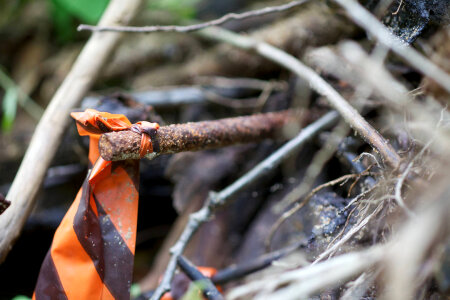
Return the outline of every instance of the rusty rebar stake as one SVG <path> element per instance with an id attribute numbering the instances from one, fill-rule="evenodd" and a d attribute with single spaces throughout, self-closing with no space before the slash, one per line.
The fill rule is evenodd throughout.
<path id="1" fill-rule="evenodd" d="M 286 139 L 282 133 L 282 129 L 289 123 L 294 124 L 305 125 L 305 118 L 301 111 L 295 110 L 285 110 L 287 111 L 259 114 L 248 116 L 222 119 L 211 121 L 196 122 L 166 126 L 161 127 L 152 138 L 154 153 L 147 154 L 147 158 L 152 158 L 155 154 L 162 154 L 201 150 L 222 147 L 237 144 L 256 142 L 269 138 L 274 139 Z M 140 134 L 127 130 L 126 131 L 112 132 L 103 134 L 99 142 L 99 150 L 102 158 L 109 161 L 113 161 L 129 159 L 139 159 L 139 151 L 141 138 Z"/>

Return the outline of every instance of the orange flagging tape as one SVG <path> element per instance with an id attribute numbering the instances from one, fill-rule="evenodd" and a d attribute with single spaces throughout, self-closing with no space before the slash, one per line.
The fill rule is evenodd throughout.
<path id="1" fill-rule="evenodd" d="M 56 231 L 51 247 L 45 258 L 40 271 L 33 299 L 130 299 L 130 294 L 135 246 L 137 218 L 139 178 L 139 161 L 131 160 L 112 162 L 103 160 L 99 155 L 98 142 L 101 134 L 113 131 L 132 130 L 142 134 L 141 149 L 141 157 L 153 150 L 149 134 L 150 130 L 156 130 L 160 127 L 156 123 L 142 122 L 132 125 L 125 116 L 88 109 L 84 112 L 70 114 L 76 121 L 79 134 L 90 138 L 89 160 L 92 167 L 73 203 Z"/>

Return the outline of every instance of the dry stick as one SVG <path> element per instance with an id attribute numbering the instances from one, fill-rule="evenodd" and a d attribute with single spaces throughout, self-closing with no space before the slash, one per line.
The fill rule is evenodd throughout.
<path id="1" fill-rule="evenodd" d="M 222 295 L 218 290 L 214 284 L 212 283 L 211 279 L 202 274 L 191 261 L 186 258 L 182 255 L 177 258 L 178 265 L 183 272 L 193 281 L 199 283 L 201 289 L 204 296 L 209 300 L 220 300 L 224 299 Z"/>
<path id="2" fill-rule="evenodd" d="M 229 13 L 217 19 L 202 23 L 184 26 L 178 26 L 174 25 L 164 26 L 159 25 L 138 27 L 134 26 L 94 26 L 83 24 L 79 25 L 77 29 L 79 31 L 85 30 L 96 31 L 125 32 L 145 33 L 156 32 L 188 32 L 195 31 L 209 27 L 223 24 L 231 20 L 240 20 L 252 17 L 260 16 L 273 13 L 285 11 L 305 3 L 309 0 L 301 0 L 297 1 L 293 1 L 282 5 L 263 8 L 238 14 L 239 13 Z"/>
<path id="3" fill-rule="evenodd" d="M 332 106 L 339 112 L 349 125 L 361 135 L 363 139 L 375 148 L 380 154 L 386 164 L 395 169 L 399 166 L 400 158 L 396 152 L 380 134 L 330 85 L 314 71 L 289 54 L 279 49 L 264 42 L 260 42 L 248 37 L 243 36 L 221 28 L 215 27 L 207 27 L 214 24 L 210 22 L 200 28 L 205 28 L 199 34 L 210 39 L 225 42 L 246 50 L 253 50 L 262 56 L 279 64 L 290 70 L 310 83 L 311 87 L 319 93 L 327 98 Z M 180 29 L 178 26 L 165 26 L 167 27 L 156 26 L 150 31 L 140 31 L 136 27 L 133 32 L 176 31 Z M 114 28 L 118 31 L 127 31 L 128 27 Z M 247 13 L 248 14 L 258 15 L 261 10 Z M 268 13 L 275 11 L 272 8 L 268 8 Z M 104 27 L 99 27 L 98 31 Z M 191 30 L 197 30 L 199 28 L 195 28 Z M 186 32 L 185 28 L 182 32 Z M 181 27 L 186 28 L 186 26 Z"/>
<path id="4" fill-rule="evenodd" d="M 275 261 L 280 259 L 290 254 L 301 247 L 305 245 L 305 241 L 300 241 L 279 250 L 269 253 L 263 255 L 251 261 L 245 262 L 241 264 L 237 265 L 233 265 L 217 272 L 211 279 L 213 283 L 219 285 L 227 283 L 232 280 L 236 280 L 248 275 L 254 273 L 267 267 L 271 265 Z"/>
<path id="5" fill-rule="evenodd" d="M 450 93 L 450 75 L 441 69 L 435 64 L 432 62 L 395 36 L 367 10 L 356 1 L 354 0 L 333 0 L 342 6 L 353 21 L 360 26 L 377 39 L 380 43 L 389 48 L 419 71 L 431 78 L 443 87 L 446 91 Z"/>
<path id="6" fill-rule="evenodd" d="M 448 184 L 450 178 L 447 172 L 443 170 L 442 175 L 438 182 L 432 184 L 425 194 L 424 192 L 417 202 L 423 204 L 415 210 L 415 217 L 409 218 L 395 236 L 391 240 L 389 249 L 386 253 L 385 261 L 383 262 L 384 276 L 385 279 L 383 288 L 382 299 L 415 299 L 417 294 L 418 275 L 425 265 L 429 264 L 428 260 L 432 253 L 438 252 L 440 247 L 445 247 L 445 242 L 449 238 L 450 202 L 450 188 Z"/>
<path id="7" fill-rule="evenodd" d="M 345 284 L 345 290 L 339 300 L 346 300 L 363 299 L 366 294 L 375 281 L 379 274 L 379 271 L 372 271 L 370 270 L 363 273 L 356 279 Z"/>
<path id="8" fill-rule="evenodd" d="M 227 295 L 227 299 L 278 299 L 282 300 L 291 299 L 306 299 L 326 288 L 330 288 L 340 285 L 344 281 L 360 274 L 374 265 L 382 259 L 383 251 L 386 247 L 374 246 L 369 249 L 345 254 L 316 265 L 311 265 L 298 269 L 286 271 L 280 274 L 273 274 L 261 279 L 250 282 L 232 289 Z M 254 293 L 261 293 L 254 296 L 249 296 Z"/>
<path id="9" fill-rule="evenodd" d="M 0 217 L 0 262 L 3 261 L 17 238 L 33 206 L 35 197 L 42 182 L 46 171 L 57 149 L 69 120 L 69 113 L 73 107 L 77 106 L 85 94 L 89 89 L 115 47 L 121 35 L 117 33 L 112 34 L 96 33 L 89 40 L 69 73 L 49 104 L 36 129 L 31 142 L 9 192 L 7 198 L 12 201 L 11 207 Z M 133 0 L 127 1 L 115 0 L 110 2 L 100 21 L 100 25 L 105 25 L 122 23 L 127 24 L 138 10 L 142 0 Z"/>
<path id="10" fill-rule="evenodd" d="M 190 215 L 189 220 L 185 228 L 177 242 L 170 250 L 171 256 L 162 280 L 151 299 L 160 299 L 163 294 L 170 290 L 170 286 L 177 264 L 177 257 L 182 254 L 187 244 L 200 225 L 209 220 L 217 208 L 225 204 L 228 200 L 276 167 L 283 161 L 294 153 L 296 153 L 303 144 L 308 141 L 321 131 L 333 125 L 338 119 L 338 114 L 335 112 L 330 112 L 302 130 L 298 136 L 288 142 L 274 153 L 226 188 L 217 193 L 211 193 L 204 206 L 198 211 Z"/>
<path id="11" fill-rule="evenodd" d="M 279 91 L 283 91 L 287 90 L 287 84 L 282 81 L 266 81 L 248 78 L 232 78 L 214 77 L 210 79 L 202 77 L 197 80 L 196 85 L 184 86 L 163 87 L 159 89 L 152 89 L 125 93 L 138 102 L 152 106 L 155 108 L 163 108 L 200 103 L 204 103 L 208 101 L 214 102 L 214 97 L 220 95 L 215 91 L 220 88 L 238 89 L 240 88 L 245 89 L 260 90 L 263 92 L 269 86 L 274 90 Z M 233 97 L 231 102 L 227 103 L 228 106 L 233 106 L 234 102 L 240 103 L 241 106 L 244 106 L 246 102 L 252 102 L 248 107 L 255 107 L 255 103 L 249 98 L 243 97 L 243 93 L 236 93 Z M 88 96 L 83 99 L 83 107 L 89 107 L 93 103 L 97 103 L 103 97 L 97 96 Z M 230 98 L 221 97 L 229 101 L 232 99 Z M 225 103 L 218 101 L 218 104 L 224 105 Z M 243 102 L 239 101 L 237 98 L 242 98 Z M 206 89 L 212 87 L 212 90 Z"/>
<path id="12" fill-rule="evenodd" d="M 282 137 L 282 129 L 287 125 L 302 122 L 301 111 L 286 110 L 286 111 L 267 113 L 241 117 L 229 118 L 217 120 L 173 125 L 161 127 L 152 138 L 154 152 L 147 154 L 146 158 L 152 158 L 160 154 L 174 153 L 186 151 L 196 151 L 200 150 L 227 146 L 232 144 L 256 142 L 268 138 L 277 138 Z M 103 159 L 110 161 L 130 159 L 139 159 L 140 144 L 141 138 L 140 134 L 128 130 L 126 131 L 114 132 L 103 134 L 99 142 L 99 152 Z"/>
<path id="13" fill-rule="evenodd" d="M 350 63 L 349 69 L 351 69 L 351 72 L 356 72 L 355 76 L 367 83 L 385 98 L 389 100 L 392 105 L 405 105 L 411 103 L 411 97 L 409 97 L 407 88 L 401 83 L 386 69 L 384 65 L 367 54 L 360 45 L 355 42 L 349 41 L 339 44 L 339 50 L 344 59 Z M 336 55 L 335 59 L 342 59 Z"/>
<path id="14" fill-rule="evenodd" d="M 314 183 L 322 170 L 324 165 L 333 157 L 340 143 L 348 134 L 350 130 L 345 122 L 341 121 L 339 125 L 332 131 L 331 136 L 334 138 L 329 138 L 324 145 L 314 156 L 311 163 L 309 165 L 306 170 L 301 183 L 292 190 L 285 196 L 272 208 L 275 213 L 281 213 L 290 205 L 296 202 L 308 192 L 312 188 Z"/>
<path id="15" fill-rule="evenodd" d="M 341 115 L 350 126 L 361 135 L 364 140 L 377 150 L 387 165 L 394 169 L 398 167 L 400 162 L 400 158 L 393 148 L 344 98 L 329 84 L 313 70 L 302 63 L 297 59 L 291 55 L 279 49 L 264 42 L 260 42 L 248 37 L 243 36 L 221 28 L 214 27 L 201 30 L 200 34 L 211 39 L 229 43 L 239 48 L 247 50 L 252 50 L 264 57 L 290 70 L 303 79 L 309 82 L 311 88 L 327 98 L 329 102 Z"/>

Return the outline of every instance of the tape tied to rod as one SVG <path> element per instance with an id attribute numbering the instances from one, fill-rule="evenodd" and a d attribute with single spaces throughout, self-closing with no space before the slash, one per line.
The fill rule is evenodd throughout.
<path id="1" fill-rule="evenodd" d="M 137 220 L 139 177 L 139 160 L 107 161 L 101 158 L 99 154 L 98 144 L 101 134 L 109 132 L 131 130 L 142 135 L 140 154 L 141 158 L 154 149 L 152 140 L 159 127 L 157 123 L 139 122 L 133 125 L 123 114 L 112 114 L 89 109 L 83 112 L 70 113 L 76 121 L 79 134 L 90 138 L 89 157 L 89 173 L 74 201 L 56 231 L 51 245 L 42 265 L 38 278 L 33 299 L 91 299 L 95 300 L 130 299 L 137 226 Z"/>
<path id="2" fill-rule="evenodd" d="M 153 123 L 145 121 L 141 121 L 136 123 L 131 126 L 131 131 L 135 132 L 141 135 L 141 139 L 140 150 L 139 154 L 140 158 L 143 158 L 146 154 L 151 153 L 154 151 L 153 142 L 152 144 L 152 139 L 156 134 L 156 133 L 159 128 L 159 124 L 157 123 Z"/>

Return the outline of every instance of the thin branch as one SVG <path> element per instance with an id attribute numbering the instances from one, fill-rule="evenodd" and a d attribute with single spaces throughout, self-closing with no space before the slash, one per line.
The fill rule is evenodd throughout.
<path id="1" fill-rule="evenodd" d="M 348 125 L 345 122 L 341 121 L 339 125 L 334 128 L 325 144 L 314 156 L 311 163 L 309 165 L 306 170 L 301 183 L 292 190 L 278 203 L 273 208 L 274 212 L 280 213 L 286 209 L 287 207 L 296 202 L 308 192 L 312 188 L 314 183 L 322 170 L 324 165 L 329 161 L 336 151 L 343 138 L 348 135 L 349 131 Z"/>
<path id="2" fill-rule="evenodd" d="M 340 300 L 346 300 L 363 299 L 367 292 L 374 282 L 379 275 L 379 271 L 369 271 L 362 273 L 359 277 L 352 281 L 347 283 L 345 286 L 345 292 L 340 296 Z"/>
<path id="3" fill-rule="evenodd" d="M 403 3 L 403 0 L 401 0 L 396 11 L 393 13 L 391 14 L 394 15 L 398 14 Z"/>
<path id="4" fill-rule="evenodd" d="M 148 154 L 146 158 L 152 158 L 160 154 L 174 153 L 186 151 L 195 151 L 226 146 L 235 144 L 257 142 L 267 138 L 274 138 L 283 139 L 282 130 L 288 124 L 298 124 L 303 122 L 302 113 L 298 111 L 287 110 L 285 111 L 268 113 L 209 121 L 163 126 L 152 136 L 153 152 Z M 130 159 L 139 159 L 141 135 L 130 130 L 122 131 L 103 134 L 99 142 L 99 151 L 103 159 L 110 161 Z"/>
<path id="5" fill-rule="evenodd" d="M 299 135 L 287 143 L 267 158 L 226 188 L 217 193 L 211 193 L 204 206 L 198 211 L 190 215 L 188 223 L 185 228 L 179 239 L 171 249 L 171 257 L 162 280 L 151 299 L 159 299 L 166 292 L 170 290 L 170 286 L 177 264 L 177 257 L 182 254 L 187 244 L 199 227 L 202 224 L 209 220 L 217 208 L 223 205 L 240 191 L 247 187 L 279 165 L 280 163 L 293 154 L 302 146 L 320 132 L 336 123 L 339 115 L 335 112 L 330 112 L 302 130 Z"/>
<path id="6" fill-rule="evenodd" d="M 349 208 L 363 197 L 367 195 L 373 191 L 374 191 L 375 188 L 379 186 L 379 180 L 378 182 L 374 182 L 372 186 L 370 188 L 359 194 L 350 201 L 348 203 L 342 210 L 343 211 L 345 211 L 349 209 Z"/>
<path id="7" fill-rule="evenodd" d="M 394 169 L 398 167 L 401 159 L 392 147 L 351 105 L 329 84 L 313 70 L 291 55 L 279 49 L 264 42 L 260 42 L 251 38 L 217 27 L 211 27 L 200 31 L 201 35 L 211 39 L 229 43 L 239 48 L 247 50 L 252 50 L 264 57 L 290 70 L 300 77 L 309 82 L 311 88 L 327 98 L 331 106 L 336 109 L 350 126 L 361 135 L 363 139 L 378 151 L 387 165 Z"/>
<path id="8" fill-rule="evenodd" d="M 39 122 L 27 151 L 6 198 L 12 201 L 10 208 L 0 217 L 0 262 L 3 261 L 17 238 L 33 206 L 35 198 L 50 163 L 57 150 L 62 137 L 69 122 L 69 112 L 78 105 L 97 77 L 119 40 L 121 35 L 116 33 L 112 34 L 95 33 L 86 44 L 64 81 L 55 94 Z M 142 0 L 131 0 L 127 1 L 113 0 L 109 4 L 100 21 L 100 25 L 117 24 L 127 24 L 138 10 Z"/>
<path id="9" fill-rule="evenodd" d="M 374 265 L 382 259 L 384 247 L 376 246 L 359 252 L 348 253 L 321 263 L 294 270 L 285 271 L 281 273 L 272 274 L 262 279 L 256 281 L 252 281 L 244 285 L 236 287 L 228 293 L 227 298 L 232 299 L 250 298 L 253 299 L 278 299 L 282 300 L 293 299 L 304 299 L 309 298 L 323 289 L 337 286 L 349 279 L 360 274 Z M 250 295 L 256 293 L 256 295 L 251 297 Z"/>
<path id="10" fill-rule="evenodd" d="M 263 92 L 269 87 L 273 90 L 278 91 L 283 91 L 287 90 L 287 86 L 286 82 L 280 81 L 267 81 L 250 78 L 201 77 L 195 78 L 195 85 L 183 86 L 168 86 L 155 89 L 150 89 L 141 91 L 123 92 L 124 96 L 129 96 L 138 102 L 158 108 L 165 108 L 192 104 L 213 102 L 218 97 L 228 101 L 227 106 L 235 106 L 236 103 L 241 107 L 245 105 L 252 108 L 256 106 L 254 102 L 258 98 L 248 98 L 248 92 L 259 90 Z M 97 95 L 85 97 L 82 102 L 82 108 L 87 108 L 95 106 L 103 97 Z M 230 98 L 221 96 L 223 89 Z M 221 101 L 219 104 L 224 105 Z"/>
<path id="11" fill-rule="evenodd" d="M 435 134 L 427 143 L 421 150 L 411 161 L 401 175 L 396 184 L 395 188 L 395 192 L 394 196 L 396 200 L 400 207 L 402 207 L 409 217 L 415 216 L 414 215 L 410 209 L 408 208 L 403 200 L 401 191 L 404 183 L 410 171 L 417 159 L 421 158 L 425 152 L 431 145 L 435 139 L 437 134 Z M 439 128 L 442 121 L 442 115 L 441 113 L 441 118 L 438 123 L 436 127 L 437 128 Z"/>
<path id="12" fill-rule="evenodd" d="M 444 248 L 449 236 L 450 202 L 449 199 L 450 195 L 449 178 L 447 171 L 445 167 L 440 170 L 442 175 L 438 182 L 430 183 L 430 187 L 416 201 L 422 204 L 414 210 L 414 218 L 409 218 L 393 237 L 391 241 L 383 263 L 384 276 L 383 293 L 380 293 L 383 299 L 412 299 L 416 298 L 416 292 L 420 282 L 418 274 L 424 269 L 426 264 L 432 254 L 440 251 Z"/>
<path id="13" fill-rule="evenodd" d="M 380 134 L 330 85 L 313 70 L 302 63 L 294 57 L 281 50 L 266 43 L 257 41 L 249 37 L 246 37 L 218 27 L 207 27 L 212 24 L 208 24 L 199 34 L 208 38 L 228 43 L 243 49 L 256 51 L 260 55 L 281 65 L 292 71 L 298 76 L 308 81 L 311 87 L 319 93 L 327 98 L 332 106 L 339 112 L 349 125 L 361 135 L 363 139 L 375 148 L 381 155 L 386 163 L 391 167 L 395 169 L 399 166 L 400 158 L 396 152 Z M 177 27 L 173 26 L 172 30 Z"/>
<path id="14" fill-rule="evenodd" d="M 304 241 L 300 241 L 282 249 L 269 253 L 263 255 L 254 260 L 242 263 L 238 265 L 234 265 L 222 270 L 218 271 L 211 279 L 213 283 L 218 284 L 223 284 L 228 282 L 232 280 L 236 280 L 255 272 L 263 269 L 271 265 L 274 261 L 278 260 L 300 248 L 302 246 L 306 243 Z"/>
<path id="15" fill-rule="evenodd" d="M 79 25 L 77 29 L 79 31 L 87 30 L 92 31 L 128 32 L 140 33 L 161 32 L 190 32 L 195 31 L 209 27 L 221 25 L 231 20 L 239 20 L 278 12 L 282 12 L 303 4 L 309 0 L 297 0 L 282 5 L 263 8 L 238 14 L 239 13 L 229 13 L 217 19 L 210 21 L 192 25 L 182 26 L 173 25 L 165 26 L 158 25 L 138 27 L 134 26 L 94 26 L 83 24 Z"/>
<path id="16" fill-rule="evenodd" d="M 395 192 L 394 196 L 397 203 L 406 213 L 409 217 L 413 217 L 413 214 L 409 208 L 406 205 L 402 197 L 401 191 L 405 180 L 414 164 L 414 160 L 409 163 L 407 167 L 398 180 L 395 187 Z"/>
<path id="17" fill-rule="evenodd" d="M 417 70 L 430 77 L 444 88 L 448 92 L 450 92 L 450 75 L 441 69 L 435 64 L 394 35 L 367 10 L 355 0 L 333 0 L 344 8 L 351 19 L 360 26 L 377 39 L 380 43 L 389 48 L 406 61 Z"/>
<path id="18" fill-rule="evenodd" d="M 202 274 L 190 260 L 181 255 L 177 258 L 177 262 L 179 267 L 192 281 L 201 283 L 201 289 L 205 297 L 209 300 L 221 300 L 224 298 L 212 282 L 211 279 Z"/>
<path id="19" fill-rule="evenodd" d="M 362 79 L 367 83 L 386 99 L 390 101 L 392 105 L 405 105 L 411 102 L 411 97 L 409 97 L 407 88 L 401 83 L 385 68 L 383 63 L 373 58 L 373 55 L 369 56 L 358 43 L 347 41 L 349 42 L 344 42 L 339 45 L 339 50 L 341 54 L 350 64 L 351 72 L 361 80 Z M 334 59 L 340 59 L 339 56 Z"/>

